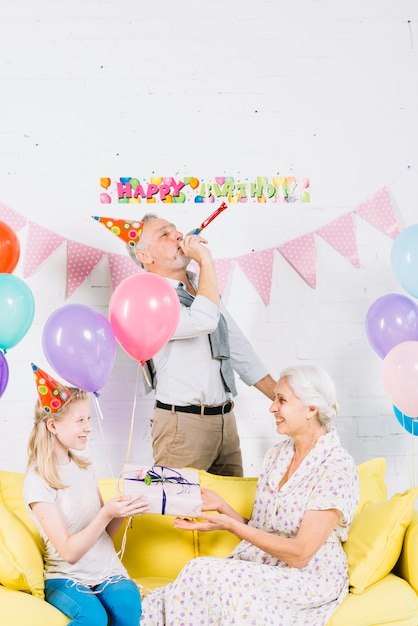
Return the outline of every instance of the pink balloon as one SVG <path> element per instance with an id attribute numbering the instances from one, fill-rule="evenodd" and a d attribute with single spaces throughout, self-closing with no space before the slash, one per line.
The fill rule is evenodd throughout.
<path id="1" fill-rule="evenodd" d="M 413 418 L 418 416 L 418 341 L 406 341 L 395 346 L 388 352 L 383 361 L 383 384 L 386 392 L 393 404 L 404 414 Z"/>
<path id="2" fill-rule="evenodd" d="M 125 351 L 133 358 L 144 364 L 146 360 L 150 359 L 169 341 L 177 327 L 180 315 L 180 303 L 176 291 L 167 280 L 158 275 L 144 272 L 135 274 L 123 280 L 116 288 L 110 300 L 109 307 L 109 318 L 115 337 Z"/>

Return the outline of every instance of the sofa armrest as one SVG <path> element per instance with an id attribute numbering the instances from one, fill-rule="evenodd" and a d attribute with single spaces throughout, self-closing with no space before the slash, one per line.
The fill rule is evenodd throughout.
<path id="1" fill-rule="evenodd" d="M 397 563 L 394 569 L 395 573 L 408 581 L 418 595 L 418 561 L 417 557 L 418 551 L 418 511 L 415 511 L 411 522 L 406 531 L 403 543 L 401 554 Z"/>

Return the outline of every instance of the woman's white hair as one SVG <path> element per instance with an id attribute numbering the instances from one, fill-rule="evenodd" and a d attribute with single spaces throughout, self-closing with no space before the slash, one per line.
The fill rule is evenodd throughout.
<path id="1" fill-rule="evenodd" d="M 336 391 L 334 382 L 328 373 L 321 366 L 304 364 L 289 367 L 283 370 L 280 375 L 280 379 L 284 378 L 287 382 L 295 394 L 305 406 L 312 406 L 317 408 L 319 421 L 326 426 L 330 421 L 336 417 L 339 409 L 336 397 Z"/>

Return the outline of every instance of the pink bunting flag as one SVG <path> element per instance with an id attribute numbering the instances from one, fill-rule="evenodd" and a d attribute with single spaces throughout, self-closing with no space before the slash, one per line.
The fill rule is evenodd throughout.
<path id="1" fill-rule="evenodd" d="M 358 268 L 360 267 L 356 240 L 355 236 L 354 223 L 352 211 L 331 222 L 317 230 L 316 233 L 341 254 L 351 263 Z"/>
<path id="2" fill-rule="evenodd" d="M 113 290 L 125 279 L 134 274 L 144 271 L 128 256 L 108 253 L 108 258 L 111 281 Z"/>
<path id="3" fill-rule="evenodd" d="M 0 220 L 4 222 L 14 230 L 17 231 L 24 227 L 28 221 L 27 219 L 8 207 L 0 203 Z"/>
<path id="4" fill-rule="evenodd" d="M 237 258 L 236 260 L 259 294 L 266 305 L 270 303 L 271 286 L 273 269 L 274 253 L 274 249 L 272 248 L 263 251 L 250 253 Z"/>
<path id="5" fill-rule="evenodd" d="M 63 237 L 51 231 L 32 222 L 29 222 L 29 227 L 24 266 L 24 278 L 28 277 L 60 246 L 67 240 Z"/>
<path id="6" fill-rule="evenodd" d="M 94 248 L 69 240 L 67 246 L 67 297 L 70 297 L 74 292 L 84 281 L 90 274 L 105 254 L 104 251 Z"/>
<path id="7" fill-rule="evenodd" d="M 219 290 L 221 294 L 224 294 L 227 286 L 231 270 L 232 262 L 231 257 L 226 259 L 220 259 L 214 260 L 215 266 L 218 282 Z"/>
<path id="8" fill-rule="evenodd" d="M 280 245 L 277 249 L 289 263 L 312 288 L 316 288 L 316 246 L 314 233 L 310 233 Z"/>
<path id="9" fill-rule="evenodd" d="M 388 189 L 384 187 L 359 205 L 353 212 L 358 215 L 389 236 L 394 239 L 401 233 L 399 228 Z"/>

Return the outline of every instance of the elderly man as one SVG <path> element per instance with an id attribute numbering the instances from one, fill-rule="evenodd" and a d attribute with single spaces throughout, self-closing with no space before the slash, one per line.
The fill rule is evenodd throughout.
<path id="1" fill-rule="evenodd" d="M 152 444 L 155 464 L 179 468 L 189 466 L 220 475 L 243 476 L 240 442 L 233 410 L 233 398 L 236 394 L 234 369 L 246 384 L 253 385 L 270 399 L 274 398 L 274 381 L 255 353 L 247 339 L 224 307 L 220 299 L 214 262 L 206 240 L 200 235 L 183 235 L 173 224 L 153 214 L 146 214 L 140 223 L 127 223 L 137 225 L 137 235 L 128 247 L 131 257 L 147 271 L 165 277 L 177 291 L 181 305 L 179 325 L 168 344 L 155 355 L 152 361 L 153 378 L 156 400 L 152 424 Z M 198 276 L 186 269 L 193 259 L 200 267 Z M 116 233 L 107 223 L 109 229 Z"/>

